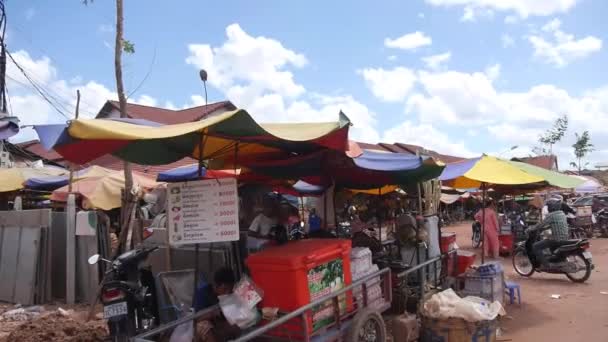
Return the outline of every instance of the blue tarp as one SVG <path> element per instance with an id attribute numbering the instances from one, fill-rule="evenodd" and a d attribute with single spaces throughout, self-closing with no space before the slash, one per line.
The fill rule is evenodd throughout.
<path id="1" fill-rule="evenodd" d="M 439 177 L 439 180 L 444 181 L 455 179 L 462 176 L 472 168 L 481 158 L 474 158 L 454 163 L 447 164 Z"/>
<path id="2" fill-rule="evenodd" d="M 390 153 L 376 152 L 367 150 L 363 150 L 363 153 L 358 157 L 352 159 L 356 166 L 370 170 L 383 171 L 404 171 L 417 169 L 422 166 L 423 160 L 428 157 L 423 157 L 402 153 Z"/>
<path id="3" fill-rule="evenodd" d="M 302 195 L 320 195 L 324 193 L 326 189 L 326 187 L 320 185 L 316 185 L 310 184 L 301 180 L 297 182 L 292 186 L 295 191 Z"/>
<path id="4" fill-rule="evenodd" d="M 51 191 L 63 187 L 69 183 L 68 177 L 62 176 L 58 176 L 54 177 L 34 178 L 27 179 L 23 186 L 28 189 L 44 191 Z"/>
<path id="5" fill-rule="evenodd" d="M 176 182 L 191 181 L 200 179 L 199 174 L 199 164 L 193 164 L 186 166 L 180 167 L 159 173 L 157 177 L 157 182 Z M 202 172 L 202 176 L 204 177 L 206 173 L 206 168 L 203 167 Z"/>

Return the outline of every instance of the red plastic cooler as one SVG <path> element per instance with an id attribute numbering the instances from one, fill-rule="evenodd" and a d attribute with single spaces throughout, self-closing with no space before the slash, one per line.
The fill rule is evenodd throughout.
<path id="1" fill-rule="evenodd" d="M 276 307 L 285 312 L 293 311 L 327 294 L 338 291 L 352 283 L 350 264 L 351 241 L 339 239 L 307 239 L 291 242 L 283 246 L 272 247 L 248 257 L 246 261 L 253 280 L 264 292 L 262 307 Z M 314 318 L 309 316 L 309 333 L 325 325 L 329 324 L 328 319 L 324 316 L 317 320 L 317 314 L 324 314 L 315 311 Z M 343 301 L 347 310 L 352 310 L 352 297 L 348 294 Z M 294 324 L 294 329 L 301 330 L 301 324 Z M 274 335 L 283 335 L 278 331 L 274 331 Z M 329 316 L 334 317 L 331 311 Z"/>

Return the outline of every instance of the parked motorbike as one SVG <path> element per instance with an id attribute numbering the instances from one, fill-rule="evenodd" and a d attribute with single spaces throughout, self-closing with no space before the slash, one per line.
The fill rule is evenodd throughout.
<path id="1" fill-rule="evenodd" d="M 515 243 L 526 240 L 526 236 L 525 231 L 527 228 L 523 214 L 519 212 L 513 211 L 509 215 L 509 221 L 511 225 L 511 228 Z"/>
<path id="2" fill-rule="evenodd" d="M 583 239 L 587 237 L 587 233 L 584 228 L 581 227 L 577 225 L 576 220 L 576 215 L 572 214 L 573 213 L 569 213 L 565 216 L 567 217 L 567 221 L 569 228 L 569 234 L 571 239 Z"/>
<path id="3" fill-rule="evenodd" d="M 526 241 L 518 243 L 513 254 L 512 260 L 515 271 L 520 275 L 526 277 L 530 277 L 536 272 L 543 272 L 555 274 L 565 274 L 572 282 L 582 283 L 589 279 L 591 272 L 594 267 L 592 261 L 592 254 L 588 251 L 590 244 L 587 239 L 581 239 L 561 241 L 557 247 L 550 252 L 550 256 L 546 258 L 547 262 L 541 265 L 536 259 L 533 249 L 533 245 L 542 238 L 540 232 L 528 229 L 526 231 L 527 237 Z"/>
<path id="4" fill-rule="evenodd" d="M 596 214 L 596 218 L 597 222 L 596 225 L 597 229 L 599 232 L 600 236 L 605 238 L 608 237 L 608 210 L 605 208 L 601 208 Z"/>
<path id="5" fill-rule="evenodd" d="M 481 244 L 481 231 L 482 227 L 480 222 L 475 220 L 472 224 L 472 244 L 473 248 L 478 248 Z"/>
<path id="6" fill-rule="evenodd" d="M 158 247 L 147 248 L 140 247 L 133 250 L 123 253 L 113 261 L 103 259 L 97 254 L 90 257 L 87 262 L 92 265 L 97 264 L 100 260 L 109 264 L 109 269 L 102 280 L 100 298 L 104 308 L 104 319 L 107 319 L 111 340 L 117 342 L 127 341 L 131 337 L 157 326 L 158 310 L 154 278 L 152 272 L 148 269 L 143 267 L 143 263 L 151 253 L 158 249 Z"/>

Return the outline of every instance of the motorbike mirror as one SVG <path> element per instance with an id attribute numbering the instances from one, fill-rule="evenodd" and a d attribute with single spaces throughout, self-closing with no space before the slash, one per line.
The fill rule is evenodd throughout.
<path id="1" fill-rule="evenodd" d="M 100 255 L 98 254 L 94 254 L 96 255 L 92 255 L 88 260 L 88 262 L 90 265 L 94 265 L 97 264 L 100 258 Z"/>

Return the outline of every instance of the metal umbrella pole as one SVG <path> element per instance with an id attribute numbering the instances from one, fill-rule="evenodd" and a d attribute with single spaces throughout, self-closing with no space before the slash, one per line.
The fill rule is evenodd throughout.
<path id="1" fill-rule="evenodd" d="M 485 262 L 485 231 L 486 215 L 485 217 L 486 209 L 486 183 L 481 183 L 482 189 L 482 211 L 481 234 L 481 242 L 482 246 L 481 257 L 482 255 L 481 261 L 483 265 Z"/>

